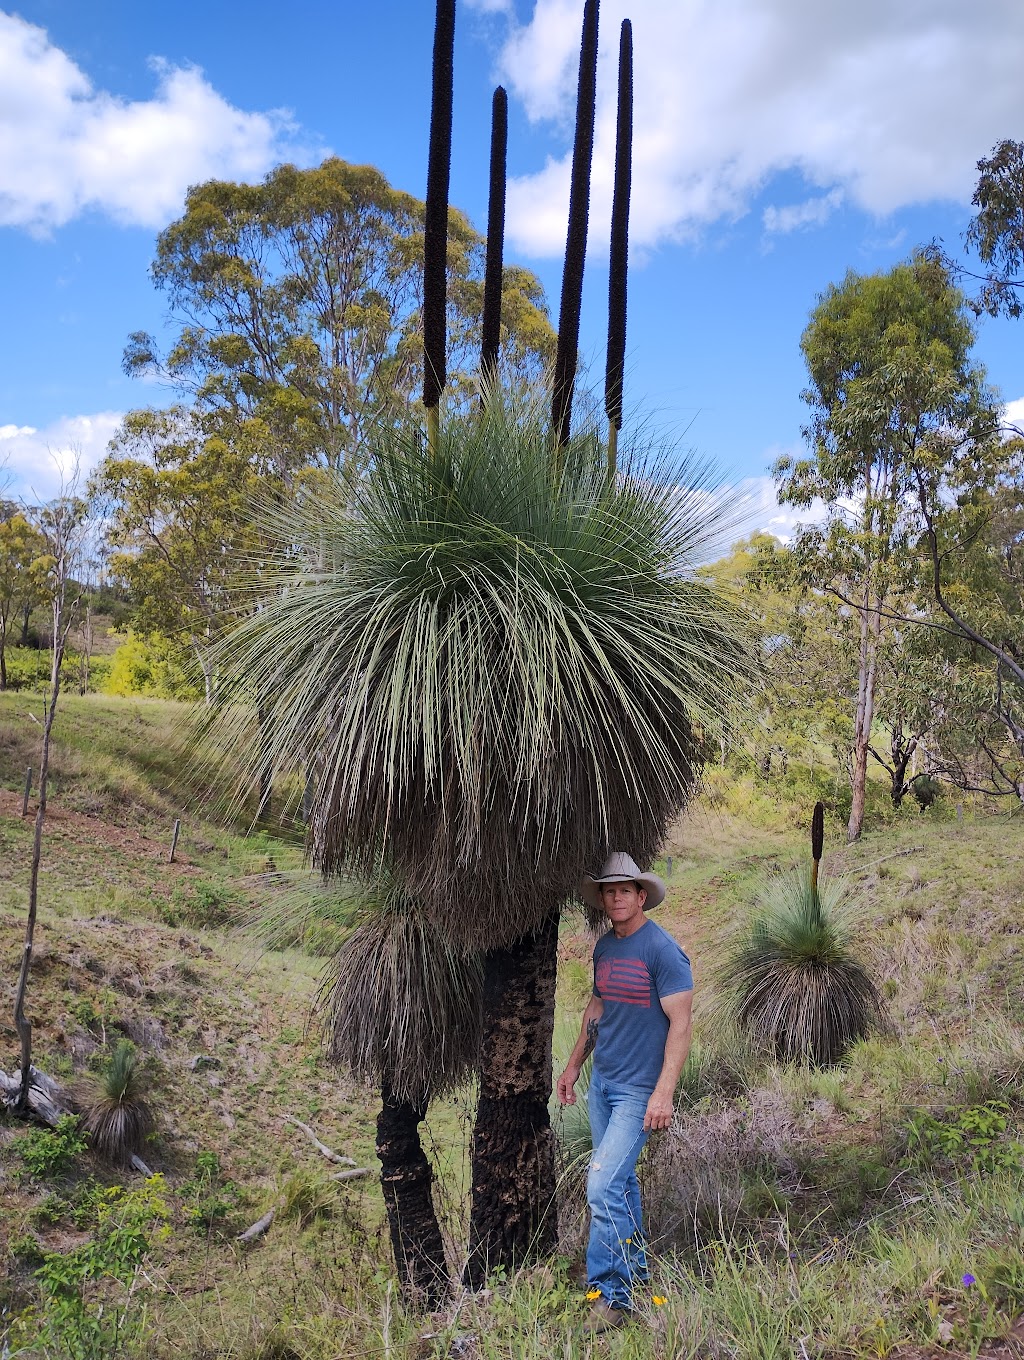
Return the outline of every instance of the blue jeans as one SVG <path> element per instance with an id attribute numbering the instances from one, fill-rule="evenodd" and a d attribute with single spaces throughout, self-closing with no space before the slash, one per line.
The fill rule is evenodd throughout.
<path id="1" fill-rule="evenodd" d="M 636 1174 L 636 1161 L 649 1135 L 642 1129 L 650 1092 L 642 1088 L 610 1083 L 594 1071 L 589 1088 L 589 1109 L 593 1148 L 586 1193 L 592 1217 L 587 1255 L 588 1290 L 600 1290 L 604 1302 L 627 1311 L 632 1306 L 631 1293 L 633 1286 L 648 1282 L 648 1269 L 643 1238 L 639 1184 Z"/>

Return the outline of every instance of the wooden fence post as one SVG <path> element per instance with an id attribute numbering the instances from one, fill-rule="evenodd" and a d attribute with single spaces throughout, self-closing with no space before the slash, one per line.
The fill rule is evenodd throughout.
<path id="1" fill-rule="evenodd" d="M 174 863 L 181 823 L 179 819 L 175 819 L 172 837 L 171 847 L 169 857 L 169 863 Z"/>

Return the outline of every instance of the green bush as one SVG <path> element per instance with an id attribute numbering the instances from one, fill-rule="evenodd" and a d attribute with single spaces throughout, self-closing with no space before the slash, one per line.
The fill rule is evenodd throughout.
<path id="1" fill-rule="evenodd" d="M 931 808 L 941 795 L 943 790 L 940 782 L 929 774 L 915 780 L 911 785 L 911 792 L 919 807 L 923 810 Z"/>
<path id="2" fill-rule="evenodd" d="M 202 689 L 195 679 L 188 659 L 177 645 L 157 633 L 142 637 L 129 628 L 124 639 L 114 654 L 102 688 L 103 693 L 120 697 L 135 696 L 188 700 L 202 699 Z"/>
<path id="3" fill-rule="evenodd" d="M 1007 1137 L 1010 1108 L 1005 1100 L 992 1100 L 984 1103 L 935 1115 L 923 1110 L 907 1121 L 908 1161 L 912 1165 L 928 1168 L 944 1163 L 963 1169 L 967 1166 L 976 1173 L 990 1174 L 1018 1170 L 1024 1163 L 1024 1143 Z"/>
<path id="4" fill-rule="evenodd" d="M 213 1151 L 200 1151 L 196 1157 L 196 1170 L 194 1178 L 182 1185 L 181 1192 L 185 1205 L 185 1219 L 197 1231 L 207 1233 L 221 1226 L 237 1205 L 237 1192 L 234 1183 L 223 1178 L 219 1159 Z"/>
<path id="5" fill-rule="evenodd" d="M 236 893 L 221 883 L 209 880 L 200 880 L 176 886 L 169 902 L 160 903 L 158 911 L 161 918 L 167 925 L 200 928 L 218 927 L 231 923 L 236 917 L 240 908 L 240 899 Z"/>
<path id="6" fill-rule="evenodd" d="M 41 1294 L 41 1305 L 17 1317 L 11 1330 L 16 1344 L 26 1342 L 26 1353 L 69 1357 L 69 1360 L 102 1360 L 143 1341 L 145 1314 L 135 1302 L 131 1286 L 149 1252 L 153 1238 L 161 1233 L 169 1217 L 162 1176 L 154 1176 L 137 1189 L 94 1187 L 92 1194 L 91 1240 L 66 1252 L 44 1252 L 35 1274 Z"/>
<path id="7" fill-rule="evenodd" d="M 64 1115 L 54 1129 L 32 1129 L 18 1140 L 17 1148 L 28 1172 L 34 1180 L 61 1175 L 69 1169 L 76 1157 L 86 1149 L 86 1140 L 80 1128 L 79 1119 L 73 1115 Z"/>

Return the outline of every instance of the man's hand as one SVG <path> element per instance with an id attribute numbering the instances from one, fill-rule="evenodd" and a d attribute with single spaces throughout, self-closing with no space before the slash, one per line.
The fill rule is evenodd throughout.
<path id="1" fill-rule="evenodd" d="M 579 1076 L 580 1069 L 570 1064 L 559 1078 L 556 1087 L 558 1098 L 561 1105 L 571 1105 L 576 1103 L 575 1084 Z"/>
<path id="2" fill-rule="evenodd" d="M 649 1099 L 644 1121 L 644 1131 L 655 1131 L 669 1129 L 674 1115 L 674 1107 L 672 1094 L 665 1095 L 656 1088 Z"/>

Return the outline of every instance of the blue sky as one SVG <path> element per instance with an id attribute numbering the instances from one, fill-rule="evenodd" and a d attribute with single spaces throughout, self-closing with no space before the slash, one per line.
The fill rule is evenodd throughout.
<path id="1" fill-rule="evenodd" d="M 885 269 L 934 236 L 955 247 L 969 218 L 976 163 L 1000 137 L 1024 137 L 1024 7 L 1015 0 L 866 0 L 854 7 L 799 0 L 604 0 L 598 138 L 582 343 L 596 377 L 603 369 L 613 70 L 619 18 L 631 15 L 636 42 L 637 116 L 627 406 L 717 461 L 732 481 L 747 481 L 760 522 L 779 526 L 765 476 L 773 456 L 800 443 L 802 367 L 798 341 L 816 294 L 847 271 Z M 186 185 L 212 176 L 255 179 L 283 158 L 310 165 L 329 153 L 379 166 L 396 186 L 423 195 L 433 6 L 428 0 L 361 2 L 138 5 L 137 0 L 28 0 L 0 14 L 0 261 L 6 324 L 0 337 L 0 454 L 15 492 L 50 492 L 55 474 L 49 454 L 77 443 L 87 465 L 99 457 L 122 411 L 170 396 L 121 374 L 119 358 L 130 330 L 161 330 L 164 304 L 146 276 L 157 230 L 180 212 Z M 489 93 L 500 77 L 511 96 L 509 254 L 536 269 L 557 309 L 581 0 L 459 0 L 452 200 L 484 225 Z M 1020 358 L 1024 323 L 982 322 L 977 352 L 1009 402 L 1024 395 Z"/>

